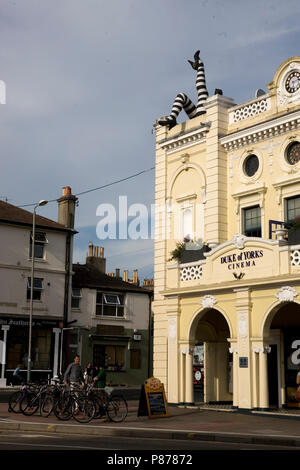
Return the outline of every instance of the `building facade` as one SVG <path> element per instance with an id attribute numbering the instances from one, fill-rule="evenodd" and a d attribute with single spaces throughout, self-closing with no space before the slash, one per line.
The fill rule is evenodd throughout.
<path id="1" fill-rule="evenodd" d="M 164 382 L 169 403 L 195 403 L 195 383 L 203 383 L 201 402 L 229 402 L 239 409 L 268 409 L 272 407 L 295 406 L 296 374 L 300 366 L 300 239 L 296 224 L 293 230 L 291 226 L 300 214 L 300 57 L 292 57 L 279 66 L 266 92 L 259 90 L 251 101 L 238 105 L 220 91 L 206 100 L 204 114 L 171 127 L 156 123 L 156 222 L 154 296 L 154 375 Z M 185 244 L 186 250 L 176 255 L 177 259 L 171 259 L 178 242 L 183 242 L 184 237 L 203 242 Z"/>
<path id="2" fill-rule="evenodd" d="M 72 299 L 70 323 L 70 355 L 80 354 L 82 366 L 86 366 L 90 361 L 94 366 L 104 366 L 108 371 L 107 382 L 113 385 L 141 385 L 152 373 L 152 314 L 151 307 L 153 290 L 146 287 L 139 287 L 138 273 L 135 269 L 132 281 L 128 276 L 128 271 L 124 271 L 124 279 L 121 278 L 119 269 L 114 273 L 106 274 L 106 261 L 103 248 L 95 246 L 90 242 L 88 255 L 85 264 L 73 264 Z"/>
<path id="3" fill-rule="evenodd" d="M 49 379 L 57 375 L 59 363 L 60 337 L 61 329 L 67 320 L 70 309 L 69 303 L 71 284 L 70 285 L 71 266 L 68 260 L 72 258 L 74 229 L 69 224 L 69 216 L 74 215 L 76 198 L 71 194 L 70 188 L 66 187 L 62 196 L 58 201 L 59 212 L 58 217 L 58 222 L 48 219 L 37 214 L 35 224 L 33 306 L 32 319 L 31 368 L 31 380 Z M 0 294 L 0 323 L 2 332 L 1 343 L 1 382 L 3 386 L 9 382 L 13 371 L 18 364 L 22 364 L 22 372 L 25 381 L 28 361 L 32 256 L 33 213 L 27 211 L 0 200 L 0 277 L 1 281 Z"/>

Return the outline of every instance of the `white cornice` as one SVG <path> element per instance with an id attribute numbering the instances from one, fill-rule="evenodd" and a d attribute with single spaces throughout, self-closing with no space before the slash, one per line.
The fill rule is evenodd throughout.
<path id="1" fill-rule="evenodd" d="M 173 137 L 159 142 L 160 147 L 165 150 L 167 154 L 171 154 L 177 151 L 180 151 L 205 141 L 207 132 L 210 130 L 210 123 L 206 123 L 200 127 L 184 133 L 182 133 Z"/>
<path id="2" fill-rule="evenodd" d="M 296 111 L 296 112 L 273 119 L 269 121 L 260 123 L 248 128 L 233 133 L 220 139 L 220 143 L 224 146 L 226 150 L 232 150 L 270 138 L 272 138 L 287 132 L 300 128 L 300 111 Z"/>

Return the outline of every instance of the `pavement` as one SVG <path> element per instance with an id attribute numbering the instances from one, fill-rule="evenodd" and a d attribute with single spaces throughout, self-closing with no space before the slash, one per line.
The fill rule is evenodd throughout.
<path id="1" fill-rule="evenodd" d="M 141 389 L 122 390 L 128 401 L 128 415 L 125 421 L 121 423 L 110 422 L 105 419 L 94 419 L 88 424 L 81 424 L 72 419 L 66 422 L 59 421 L 53 414 L 46 418 L 36 414 L 28 418 L 20 413 L 13 413 L 8 411 L 8 396 L 14 389 L 10 387 L 4 391 L 0 391 L 1 400 L 0 407 L 0 432 L 11 431 L 28 431 L 64 434 L 100 436 L 114 436 L 148 438 L 171 439 L 257 444 L 277 446 L 287 446 L 300 450 L 300 408 L 296 409 L 275 410 L 266 412 L 250 411 L 246 412 L 234 409 L 228 405 L 210 405 L 198 404 L 189 407 L 172 405 L 168 407 L 169 417 L 149 418 L 148 416 L 138 417 L 139 395 Z"/>

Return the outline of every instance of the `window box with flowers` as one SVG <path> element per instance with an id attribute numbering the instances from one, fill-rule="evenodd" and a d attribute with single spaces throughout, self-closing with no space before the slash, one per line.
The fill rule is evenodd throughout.
<path id="1" fill-rule="evenodd" d="M 175 260 L 180 263 L 188 263 L 205 259 L 204 253 L 208 252 L 212 249 L 200 239 L 194 241 L 187 237 L 181 242 L 177 242 L 175 249 L 171 252 L 171 256 L 168 261 Z"/>

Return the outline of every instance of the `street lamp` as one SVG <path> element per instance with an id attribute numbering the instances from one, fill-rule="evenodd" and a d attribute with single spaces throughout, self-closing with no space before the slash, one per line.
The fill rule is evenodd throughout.
<path id="1" fill-rule="evenodd" d="M 27 377 L 27 382 L 30 382 L 31 374 L 31 355 L 32 333 L 32 325 L 33 303 L 33 299 L 34 277 L 34 271 L 35 249 L 35 227 L 36 209 L 40 206 L 46 205 L 49 202 L 45 200 L 41 200 L 38 204 L 35 205 L 33 212 L 32 236 L 31 253 L 31 274 L 30 303 L 30 307 L 29 330 L 29 337 L 28 354 Z"/>

